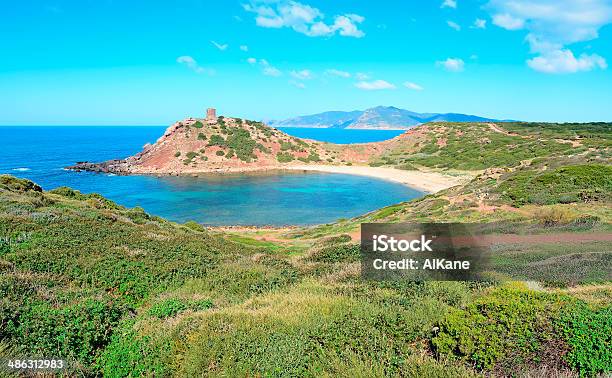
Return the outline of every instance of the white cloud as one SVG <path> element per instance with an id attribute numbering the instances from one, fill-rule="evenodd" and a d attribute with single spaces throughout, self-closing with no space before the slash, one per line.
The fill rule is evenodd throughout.
<path id="1" fill-rule="evenodd" d="M 375 80 L 373 81 L 360 81 L 355 84 L 355 87 L 365 90 L 375 90 L 396 89 L 395 85 L 383 80 Z"/>
<path id="2" fill-rule="evenodd" d="M 455 72 L 460 72 L 464 70 L 464 65 L 465 65 L 463 60 L 459 58 L 447 58 L 446 60 L 442 61 L 438 61 L 437 60 L 436 65 L 442 67 L 448 71 Z"/>
<path id="3" fill-rule="evenodd" d="M 527 64 L 533 69 L 540 72 L 555 74 L 564 73 L 573 73 L 581 71 L 588 71 L 596 68 L 607 69 L 607 64 L 604 58 L 596 54 L 586 55 L 588 54 L 583 54 L 576 58 L 572 52 L 568 49 L 562 50 L 555 50 L 533 58 L 528 60 Z"/>
<path id="4" fill-rule="evenodd" d="M 311 71 L 306 69 L 298 71 L 291 71 L 290 74 L 293 77 L 300 80 L 309 80 L 313 78 L 313 75 Z"/>
<path id="5" fill-rule="evenodd" d="M 211 40 L 210 42 L 218 49 L 222 51 L 226 50 L 228 48 L 228 44 L 221 44 Z"/>
<path id="6" fill-rule="evenodd" d="M 262 73 L 267 76 L 270 76 L 277 77 L 282 75 L 282 72 L 278 69 L 270 64 L 267 60 L 263 59 L 260 59 L 260 64 L 263 68 Z"/>
<path id="7" fill-rule="evenodd" d="M 361 81 L 366 80 L 367 80 L 371 77 L 369 75 L 361 72 L 357 72 L 356 74 L 356 78 Z"/>
<path id="8" fill-rule="evenodd" d="M 606 68 L 605 59 L 596 54 L 587 55 L 583 54 L 576 58 L 571 50 L 567 46 L 577 42 L 583 42 L 598 38 L 600 28 L 612 22 L 612 2 L 608 0 L 490 0 L 485 8 L 491 12 L 494 24 L 509 30 L 525 30 L 527 33 L 525 38 L 529 45 L 531 53 L 538 55 L 527 61 L 528 66 L 538 71 L 549 73 L 565 72 L 569 73 L 590 70 L 596 68 Z"/>
<path id="9" fill-rule="evenodd" d="M 305 87 L 304 83 L 303 83 L 296 81 L 292 80 L 288 83 L 300 89 L 304 89 Z"/>
<path id="10" fill-rule="evenodd" d="M 282 72 L 278 69 L 270 64 L 266 59 L 261 59 L 257 60 L 257 59 L 253 57 L 249 57 L 248 59 L 247 57 L 247 62 L 252 65 L 256 65 L 257 64 L 261 67 L 263 75 L 277 77 L 282 75 Z"/>
<path id="11" fill-rule="evenodd" d="M 472 28 L 481 29 L 485 29 L 486 27 L 486 20 L 478 18 L 473 22 Z"/>
<path id="12" fill-rule="evenodd" d="M 457 8 L 457 1 L 455 0 L 444 0 L 440 7 L 443 8 L 447 8 L 445 7 L 452 8 Z"/>
<path id="13" fill-rule="evenodd" d="M 408 81 L 403 83 L 404 87 L 417 91 L 422 91 L 424 88 L 416 83 L 410 82 L 409 83 Z"/>
<path id="14" fill-rule="evenodd" d="M 194 58 L 190 56 L 179 56 L 176 60 L 176 62 L 184 65 L 195 72 L 199 74 L 208 73 L 208 74 L 212 74 L 215 72 L 211 69 L 208 69 L 201 66 L 200 66 Z"/>
<path id="15" fill-rule="evenodd" d="M 248 46 L 246 45 L 240 45 L 240 47 L 239 47 L 241 51 L 248 52 L 249 50 Z"/>
<path id="16" fill-rule="evenodd" d="M 494 24 L 508 30 L 518 30 L 523 28 L 525 21 L 522 19 L 514 17 L 509 14 L 506 13 L 502 14 L 497 14 L 493 15 L 493 24 Z"/>
<path id="17" fill-rule="evenodd" d="M 329 24 L 324 21 L 324 14 L 316 8 L 295 1 L 285 0 L 251 0 L 250 4 L 244 4 L 243 7 L 246 11 L 257 14 L 255 20 L 258 26 L 269 28 L 280 28 L 287 27 L 291 28 L 295 31 L 312 37 L 323 36 L 332 36 L 337 33 L 342 36 L 359 38 L 365 35 L 357 26 L 365 20 L 365 17 L 355 14 L 346 14 L 334 16 L 334 22 Z"/>
<path id="18" fill-rule="evenodd" d="M 348 78 L 352 75 L 350 73 L 345 71 L 334 69 L 327 69 L 325 72 L 325 74 L 333 76 L 336 76 L 346 78 Z"/>
<path id="19" fill-rule="evenodd" d="M 461 26 L 456 23 L 452 21 L 447 21 L 447 25 L 453 29 L 457 31 L 459 31 L 461 30 Z"/>

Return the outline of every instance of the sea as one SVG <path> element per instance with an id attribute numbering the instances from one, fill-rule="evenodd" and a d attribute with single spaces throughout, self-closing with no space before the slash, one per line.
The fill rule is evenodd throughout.
<path id="1" fill-rule="evenodd" d="M 130 156 L 141 150 L 144 144 L 155 142 L 162 134 L 166 127 L 155 126 L 0 126 L 0 173 L 33 180 L 47 190 L 66 185 L 85 193 L 98 193 L 126 207 L 140 206 L 149 213 L 177 222 L 195 221 L 207 225 L 254 225 L 258 226 L 309 225 L 329 223 L 342 218 L 350 218 L 382 207 L 422 196 L 421 192 L 394 182 L 354 175 L 311 172 L 298 173 L 278 172 L 259 174 L 206 175 L 199 177 L 175 177 L 129 176 L 69 171 L 64 168 L 78 161 L 96 162 Z M 361 143 L 384 140 L 399 135 L 401 131 L 281 128 L 290 135 L 335 143 Z"/>

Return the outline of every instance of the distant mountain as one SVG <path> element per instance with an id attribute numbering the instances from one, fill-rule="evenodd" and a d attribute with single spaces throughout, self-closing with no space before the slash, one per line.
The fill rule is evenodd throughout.
<path id="1" fill-rule="evenodd" d="M 421 124 L 434 121 L 469 122 L 493 122 L 498 120 L 471 115 L 452 113 L 418 113 L 403 109 L 391 106 L 380 106 L 360 111 L 332 111 L 311 115 L 301 116 L 284 120 L 267 122 L 269 125 L 275 127 L 299 127 L 322 128 L 365 129 L 408 129 Z"/>

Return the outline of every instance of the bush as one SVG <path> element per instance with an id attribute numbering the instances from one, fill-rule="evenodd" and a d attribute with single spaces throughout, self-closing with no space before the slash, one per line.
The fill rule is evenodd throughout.
<path id="1" fill-rule="evenodd" d="M 225 152 L 221 150 L 217 150 L 219 151 L 216 151 L 216 155 L 219 156 L 224 156 L 225 154 Z"/>
<path id="2" fill-rule="evenodd" d="M 187 158 L 191 160 L 191 159 L 195 158 L 198 154 L 195 152 L 191 151 L 186 154 L 186 156 Z"/>
<path id="3" fill-rule="evenodd" d="M 196 128 L 202 128 L 203 126 L 202 122 L 200 122 L 199 120 L 197 121 L 192 125 Z"/>
<path id="4" fill-rule="evenodd" d="M 278 152 L 276 157 L 278 162 L 283 163 L 290 162 L 294 160 L 294 158 L 293 154 L 287 152 L 287 153 Z"/>
<path id="5" fill-rule="evenodd" d="M 515 173 L 499 185 L 498 191 L 502 193 L 502 197 L 511 201 L 513 205 L 520 206 L 530 203 L 545 205 L 561 203 L 600 201 L 610 200 L 612 196 L 612 167 L 603 165 L 576 165 L 562 167 L 549 171 L 538 172 L 534 171 L 527 171 Z"/>
<path id="6" fill-rule="evenodd" d="M 224 147 L 226 146 L 226 142 L 224 138 L 221 136 L 217 134 L 213 134 L 210 138 L 209 141 L 208 146 L 215 146 Z"/>
<path id="7" fill-rule="evenodd" d="M 176 151 L 174 155 L 176 157 L 180 157 L 181 156 L 181 152 L 180 151 Z"/>
<path id="8" fill-rule="evenodd" d="M 550 207 L 543 207 L 536 210 L 535 216 L 538 221 L 545 226 L 553 226 L 563 224 L 568 224 L 572 222 L 576 219 L 576 214 L 570 209 L 558 206 L 554 206 Z"/>
<path id="9" fill-rule="evenodd" d="M 340 244 L 334 244 L 316 248 L 313 252 L 310 258 L 312 261 L 332 263 L 341 262 L 352 262 L 360 260 L 361 252 L 359 244 L 344 243 Z"/>
<path id="10" fill-rule="evenodd" d="M 38 192 L 42 192 L 42 188 L 38 185 L 29 180 L 25 179 L 20 179 L 13 176 L 7 175 L 0 175 L 0 187 L 3 187 L 10 191 L 21 192 L 33 191 Z"/>
<path id="11" fill-rule="evenodd" d="M 594 309 L 582 302 L 578 302 L 575 306 L 571 306 L 563 310 L 559 319 L 556 323 L 566 340 L 570 346 L 570 350 L 564 357 L 569 366 L 579 371 L 581 375 L 589 375 L 604 374 L 612 372 L 612 307 L 608 306 L 600 309 Z"/>
<path id="12" fill-rule="evenodd" d="M 453 309 L 439 325 L 439 332 L 432 340 L 432 344 L 437 354 L 467 360 L 479 369 L 490 369 L 499 364 L 501 368 L 512 370 L 516 366 L 538 362 L 542 345 L 557 337 L 551 323 L 565 299 L 557 295 L 521 290 L 504 288 L 496 290 L 491 294 L 481 298 L 464 309 Z"/>
<path id="13" fill-rule="evenodd" d="M 247 130 L 238 127 L 231 129 L 231 134 L 227 140 L 227 146 L 233 150 L 239 159 L 246 162 L 250 162 L 255 156 L 253 152 L 257 145 L 256 141 L 252 138 L 250 134 Z"/>
<path id="14" fill-rule="evenodd" d="M 205 140 L 207 139 L 206 135 L 202 133 L 198 133 L 197 139 L 200 140 Z"/>

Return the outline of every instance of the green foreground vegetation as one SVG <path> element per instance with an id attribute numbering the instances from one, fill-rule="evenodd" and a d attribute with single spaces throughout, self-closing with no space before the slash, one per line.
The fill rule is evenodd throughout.
<path id="1" fill-rule="evenodd" d="M 451 174 L 457 169 L 481 169 L 470 183 L 332 224 L 287 231 L 281 239 L 259 240 L 242 233 L 225 233 L 205 228 L 193 222 L 178 224 L 150 215 L 138 208 L 128 209 L 93 193 L 86 195 L 65 187 L 46 192 L 33 182 L 0 175 L 0 356 L 64 357 L 70 364 L 65 376 L 229 376 L 454 377 L 461 376 L 598 376 L 612 373 L 612 292 L 609 242 L 584 242 L 585 255 L 563 240 L 521 248 L 511 245 L 499 250 L 493 262 L 498 272 L 515 277 L 529 271 L 525 281 L 457 282 L 378 282 L 361 279 L 358 246 L 351 236 L 362 222 L 497 222 L 502 229 L 505 221 L 522 223 L 526 229 L 506 229 L 506 233 L 610 233 L 612 220 L 609 124 L 554 126 L 507 124 L 504 130 L 482 132 L 483 125 L 445 124 L 390 153 L 380 165 L 401 164 L 402 169 L 438 169 Z M 242 134 L 228 134 L 228 139 L 208 137 L 210 145 L 232 145 L 228 152 L 248 160 L 257 144 L 231 142 Z M 575 272 L 586 270 L 590 273 L 577 282 L 570 279 Z M 480 129 L 480 138 L 458 138 Z M 292 147 L 288 145 L 278 156 L 283 160 Z"/>
<path id="2" fill-rule="evenodd" d="M 138 208 L 126 209 L 97 195 L 85 195 L 64 187 L 46 193 L 29 181 L 0 176 L 0 294 L 0 350 L 4 356 L 62 356 L 71 363 L 67 375 L 122 377 L 147 375 L 166 376 L 224 375 L 229 376 L 472 376 L 487 372 L 501 375 L 535 373 L 544 367 L 550 371 L 574 371 L 586 376 L 611 371 L 612 286 L 605 283 L 569 289 L 534 290 L 521 283 L 407 282 L 367 282 L 359 277 L 358 251 L 348 236 L 326 237 L 292 247 L 209 231 L 194 223 L 177 224 L 148 215 Z"/>

